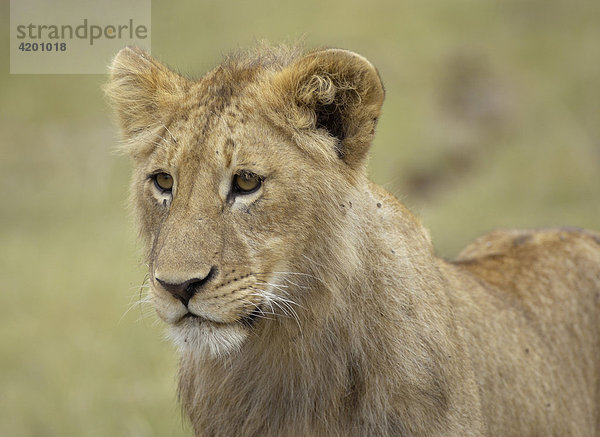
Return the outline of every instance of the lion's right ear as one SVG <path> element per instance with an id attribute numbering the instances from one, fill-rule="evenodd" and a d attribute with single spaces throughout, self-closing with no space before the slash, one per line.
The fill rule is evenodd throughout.
<path id="1" fill-rule="evenodd" d="M 188 81 L 151 57 L 147 52 L 135 47 L 126 47 L 120 51 L 114 59 L 110 67 L 110 79 L 105 87 L 105 91 L 115 110 L 126 141 L 135 141 L 137 137 L 142 136 L 163 126 L 176 108 L 188 85 Z"/>

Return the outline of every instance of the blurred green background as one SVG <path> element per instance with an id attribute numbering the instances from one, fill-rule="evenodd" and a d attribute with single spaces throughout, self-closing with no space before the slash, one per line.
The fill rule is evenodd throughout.
<path id="1" fill-rule="evenodd" d="M 377 66 L 386 85 L 387 97 L 374 146 L 370 170 L 373 179 L 388 188 L 425 220 L 440 255 L 451 258 L 473 237 L 497 227 L 534 227 L 564 224 L 600 229 L 600 2 L 579 0 L 431 1 L 305 1 L 290 3 L 271 1 L 238 2 L 218 1 L 152 2 L 152 54 L 182 72 L 199 76 L 218 62 L 222 54 L 264 38 L 277 43 L 304 38 L 307 46 L 337 46 L 360 52 Z M 0 180 L 3 197 L 0 208 L 0 436 L 166 436 L 191 434 L 176 405 L 176 357 L 151 309 L 138 305 L 145 270 L 126 205 L 129 166 L 126 158 L 110 153 L 119 138 L 101 90 L 105 76 L 8 75 L 8 2 L 1 3 L 3 29 L 0 90 Z"/>

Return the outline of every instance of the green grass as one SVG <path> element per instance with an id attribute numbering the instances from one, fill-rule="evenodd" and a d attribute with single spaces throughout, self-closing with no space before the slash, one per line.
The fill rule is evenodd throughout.
<path id="1" fill-rule="evenodd" d="M 566 224 L 600 229 L 600 61 L 596 47 L 600 37 L 600 3 L 583 1 L 430 2 L 354 1 L 326 3 L 309 0 L 286 5 L 276 2 L 153 2 L 153 54 L 181 71 L 197 76 L 215 64 L 223 53 L 261 38 L 287 42 L 304 35 L 307 46 L 339 45 L 362 53 L 378 66 L 388 93 L 369 168 L 373 178 L 395 193 L 425 220 L 439 253 L 450 258 L 473 237 L 497 227 L 530 227 Z M 110 154 L 117 136 L 100 89 L 104 76 L 9 76 L 6 47 L 0 44 L 0 86 L 0 180 L 3 195 L 0 213 L 0 436 L 143 436 L 190 435 L 175 403 L 176 353 L 162 338 L 163 327 L 149 309 L 136 306 L 145 272 L 126 207 L 129 166 L 126 158 Z M 8 9 L 5 4 L 0 22 L 7 25 Z"/>
<path id="2" fill-rule="evenodd" d="M 112 135 L 103 125 L 108 119 L 98 125 L 35 127 L 24 133 L 23 126 L 14 127 L 12 145 L 18 145 L 19 138 L 27 137 L 17 153 L 8 153 L 3 175 L 11 195 L 2 212 L 0 264 L 2 268 L 3 292 L 0 296 L 1 387 L 0 434 L 14 436 L 88 436 L 124 435 L 154 436 L 186 434 L 175 400 L 176 359 L 174 351 L 162 338 L 162 330 L 149 308 L 137 306 L 145 273 L 136 249 L 135 232 L 128 223 L 125 205 L 128 167 L 126 161 L 107 154 Z M 28 136 L 45 139 L 42 148 Z M 63 133 L 71 140 L 64 143 Z"/>

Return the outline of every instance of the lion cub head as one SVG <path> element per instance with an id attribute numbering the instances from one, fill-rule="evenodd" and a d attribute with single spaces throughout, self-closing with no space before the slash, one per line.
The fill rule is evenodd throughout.
<path id="1" fill-rule="evenodd" d="M 279 318 L 302 310 L 294 305 L 310 293 L 306 263 L 316 247 L 323 248 L 323 253 L 345 238 L 344 217 L 339 212 L 341 202 L 364 182 L 365 161 L 385 92 L 375 69 L 365 58 L 345 50 L 322 50 L 300 55 L 288 50 L 263 50 L 254 55 L 234 56 L 198 80 L 189 80 L 160 64 L 145 52 L 134 48 L 124 48 L 113 61 L 107 92 L 116 110 L 128 152 L 133 159 L 132 200 L 149 261 L 150 295 L 159 316 L 171 326 L 171 338 L 185 351 L 216 357 L 241 349 L 249 340 L 250 333 Z"/>

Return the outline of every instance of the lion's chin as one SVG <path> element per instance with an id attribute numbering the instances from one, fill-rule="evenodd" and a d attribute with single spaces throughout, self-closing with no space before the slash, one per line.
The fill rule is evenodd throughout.
<path id="1" fill-rule="evenodd" d="M 248 329 L 243 324 L 237 323 L 232 323 L 228 324 L 218 323 L 196 317 L 184 317 L 177 323 L 169 326 L 168 333 L 168 337 L 176 346 L 181 354 L 190 354 L 200 358 L 217 358 L 225 356 L 240 350 L 248 335 Z"/>

